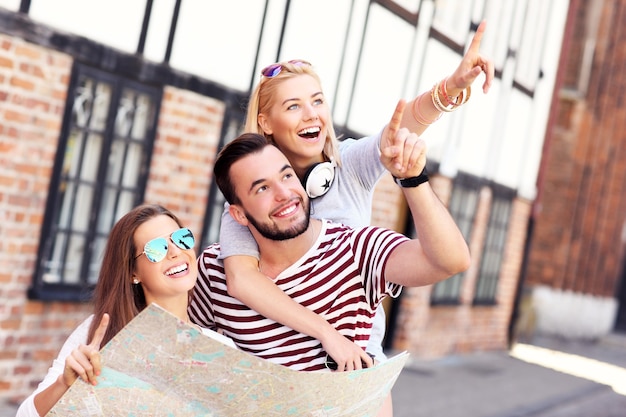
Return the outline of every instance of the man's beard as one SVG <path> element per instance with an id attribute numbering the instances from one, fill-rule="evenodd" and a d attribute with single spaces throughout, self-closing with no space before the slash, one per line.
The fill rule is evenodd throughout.
<path id="1" fill-rule="evenodd" d="M 248 212 L 244 212 L 248 221 L 264 238 L 277 241 L 280 241 L 292 239 L 304 233 L 308 228 L 310 221 L 310 210 L 311 204 L 310 200 L 307 200 L 308 204 L 305 205 L 301 198 L 301 203 L 305 209 L 305 217 L 301 222 L 296 224 L 285 230 L 279 230 L 275 224 L 263 224 L 251 216 Z"/>

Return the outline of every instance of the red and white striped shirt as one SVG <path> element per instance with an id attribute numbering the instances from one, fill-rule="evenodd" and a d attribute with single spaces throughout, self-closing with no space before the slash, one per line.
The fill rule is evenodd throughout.
<path id="1" fill-rule="evenodd" d="M 298 303 L 314 311 L 325 319 L 342 334 L 365 349 L 369 336 L 373 317 L 377 306 L 385 296 L 398 297 L 403 286 L 387 282 L 384 276 L 385 264 L 393 249 L 409 238 L 390 230 L 373 226 L 354 229 L 335 223 L 323 221 L 322 229 L 316 243 L 303 257 L 280 274 L 274 281 L 277 286 Z M 204 327 L 220 329 L 236 343 L 239 348 L 276 363 L 298 370 L 310 371 L 325 369 L 326 353 L 318 340 L 264 317 L 227 293 L 223 262 L 218 259 L 220 244 L 213 244 L 205 249 L 198 260 L 199 276 L 189 308 L 189 313 L 194 322 Z"/>

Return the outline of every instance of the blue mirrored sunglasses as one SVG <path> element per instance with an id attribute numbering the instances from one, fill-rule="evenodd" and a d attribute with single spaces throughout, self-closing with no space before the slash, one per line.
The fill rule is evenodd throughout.
<path id="1" fill-rule="evenodd" d="M 155 263 L 162 261 L 167 255 L 170 239 L 179 249 L 186 250 L 193 248 L 195 244 L 195 239 L 190 229 L 186 228 L 182 228 L 173 232 L 168 238 L 160 237 L 150 240 L 145 244 L 143 252 L 136 256 L 135 260 L 144 253 L 150 262 Z"/>
<path id="2" fill-rule="evenodd" d="M 282 70 L 286 68 L 284 63 L 274 63 L 264 68 L 261 72 L 262 75 L 268 78 L 272 78 L 278 75 Z M 298 66 L 304 65 L 311 66 L 309 62 L 302 60 L 291 60 L 286 63 Z"/>

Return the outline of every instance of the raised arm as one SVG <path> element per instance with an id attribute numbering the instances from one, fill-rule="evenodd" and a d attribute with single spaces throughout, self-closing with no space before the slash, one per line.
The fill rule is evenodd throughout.
<path id="1" fill-rule="evenodd" d="M 93 340 L 88 344 L 81 344 L 70 353 L 65 359 L 65 365 L 62 371 L 53 383 L 43 390 L 35 395 L 33 400 L 35 409 L 40 416 L 46 415 L 76 380 L 79 376 L 86 382 L 94 385 L 97 383 L 96 378 L 100 373 L 101 368 L 100 355 L 100 345 L 103 339 L 109 322 L 109 318 L 108 314 L 104 314 L 99 326 L 95 332 Z M 22 408 L 18 412 L 17 417 L 28 414 L 21 414 Z"/>
<path id="2" fill-rule="evenodd" d="M 441 80 L 433 87 L 440 103 L 450 111 L 459 106 L 447 105 L 449 101 L 459 103 L 466 101 L 469 97 L 469 88 L 481 73 L 485 73 L 485 79 L 482 88 L 483 92 L 487 93 L 492 83 L 494 76 L 494 63 L 480 54 L 480 45 L 487 23 L 483 21 L 478 27 L 467 51 L 456 70 L 449 76 Z M 437 103 L 432 96 L 432 90 L 428 90 L 407 103 L 407 109 L 401 121 L 401 126 L 416 134 L 420 135 L 444 113 L 437 107 Z M 461 93 L 465 95 L 460 97 Z"/>
<path id="3" fill-rule="evenodd" d="M 385 274 L 389 281 L 408 286 L 418 286 L 432 284 L 468 269 L 470 261 L 469 249 L 462 234 L 446 208 L 426 181 L 416 186 L 401 187 L 411 212 L 416 231 L 417 239 L 405 242 L 395 249 L 387 263 Z M 408 185 L 420 183 L 411 179 L 417 179 L 423 172 L 426 162 L 426 147 L 424 141 L 406 129 L 400 127 L 400 121 L 407 105 L 400 99 L 391 121 L 385 130 L 383 141 L 387 146 L 381 148 L 381 160 L 394 177 L 409 179 Z"/>

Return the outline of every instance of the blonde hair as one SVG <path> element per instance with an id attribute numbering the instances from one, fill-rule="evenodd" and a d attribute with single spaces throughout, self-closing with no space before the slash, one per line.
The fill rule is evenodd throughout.
<path id="1" fill-rule="evenodd" d="M 273 144 L 280 149 L 279 144 L 274 141 L 272 135 L 266 135 L 258 122 L 258 117 L 259 113 L 263 113 L 268 114 L 277 90 L 280 84 L 286 80 L 299 76 L 308 75 L 312 77 L 321 85 L 321 80 L 317 74 L 310 65 L 300 64 L 295 64 L 288 62 L 281 62 L 282 68 L 279 74 L 270 78 L 263 76 L 253 92 L 248 102 L 246 120 L 244 130 L 245 132 L 256 133 L 264 136 L 268 142 Z M 334 129 L 331 115 L 329 113 L 326 142 L 323 149 L 324 158 L 327 160 L 333 159 L 338 166 L 341 166 L 338 144 L 338 140 Z"/>

